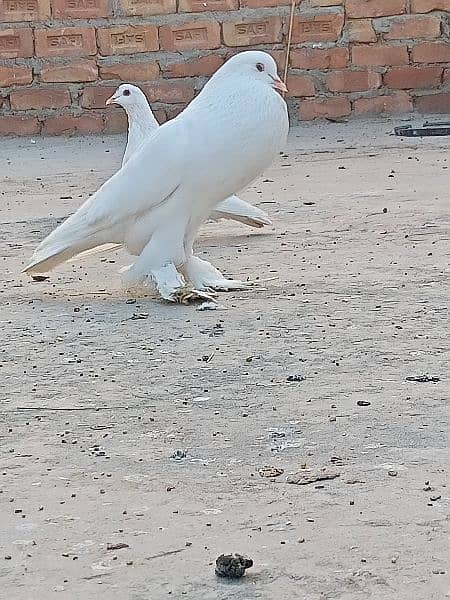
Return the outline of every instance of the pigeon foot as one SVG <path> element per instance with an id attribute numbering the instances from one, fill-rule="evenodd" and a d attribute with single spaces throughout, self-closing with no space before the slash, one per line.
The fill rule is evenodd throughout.
<path id="1" fill-rule="evenodd" d="M 187 285 L 176 290 L 166 299 L 173 302 L 185 305 L 194 303 L 207 301 L 216 303 L 216 299 L 212 293 L 205 291 L 196 289 L 191 286 Z"/>

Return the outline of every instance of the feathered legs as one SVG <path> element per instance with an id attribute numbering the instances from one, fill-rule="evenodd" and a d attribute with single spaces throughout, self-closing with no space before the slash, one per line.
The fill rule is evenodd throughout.
<path id="1" fill-rule="evenodd" d="M 239 280 L 227 279 L 210 263 L 193 255 L 193 245 L 194 239 L 192 236 L 186 243 L 185 247 L 186 261 L 181 270 L 189 283 L 195 288 L 199 290 L 228 291 L 248 288 L 248 284 Z"/>
<path id="2" fill-rule="evenodd" d="M 182 274 L 177 270 L 176 265 L 183 264 L 186 260 L 183 243 L 184 235 L 184 223 L 173 223 L 157 229 L 133 264 L 123 272 L 123 282 L 126 290 L 150 282 L 154 284 L 161 297 L 169 301 L 185 303 L 196 300 L 211 300 L 212 296 L 187 286 Z"/>

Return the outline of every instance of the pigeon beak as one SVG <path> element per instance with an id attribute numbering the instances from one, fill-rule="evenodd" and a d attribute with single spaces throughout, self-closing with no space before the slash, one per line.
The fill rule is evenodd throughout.
<path id="1" fill-rule="evenodd" d="M 285 84 L 278 76 L 276 77 L 271 76 L 274 82 L 273 87 L 283 93 L 287 93 L 289 91 L 288 90 Z"/>
<path id="2" fill-rule="evenodd" d="M 106 100 L 105 105 L 106 106 L 108 106 L 116 102 L 116 98 L 114 95 L 112 96 Z"/>

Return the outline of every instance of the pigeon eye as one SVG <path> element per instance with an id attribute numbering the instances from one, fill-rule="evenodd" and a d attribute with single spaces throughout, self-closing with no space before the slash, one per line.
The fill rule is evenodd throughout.
<path id="1" fill-rule="evenodd" d="M 129 89 L 125 89 L 123 92 L 124 97 L 125 96 L 129 96 L 131 93 Z"/>
<path id="2" fill-rule="evenodd" d="M 258 63 L 257 62 L 256 67 L 259 72 L 263 72 L 264 70 L 264 65 L 262 63 Z"/>

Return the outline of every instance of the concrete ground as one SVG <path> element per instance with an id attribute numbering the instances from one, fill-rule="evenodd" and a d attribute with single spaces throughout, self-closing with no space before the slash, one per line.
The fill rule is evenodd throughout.
<path id="1" fill-rule="evenodd" d="M 128 262 L 123 253 L 97 257 L 57 269 L 50 281 L 33 283 L 19 273 L 37 243 L 117 168 L 123 147 L 123 137 L 2 140 L 0 148 L 1 188 L 1 380 L 0 581 L 4 597 L 19 600 L 156 600 L 167 598 L 202 600 L 368 600 L 440 600 L 447 596 L 448 494 L 447 452 L 449 373 L 448 330 L 449 186 L 449 138 L 401 139 L 389 135 L 393 121 L 354 122 L 337 124 L 309 124 L 292 130 L 287 152 L 243 197 L 269 211 L 275 228 L 257 232 L 231 222 L 204 226 L 198 251 L 231 276 L 261 281 L 253 290 L 219 295 L 221 308 L 210 312 L 161 303 L 150 297 L 129 298 L 121 291 L 118 268 Z M 216 556 L 232 552 L 249 555 L 255 563 L 242 580 L 230 581 L 214 576 Z M 305 486 L 287 482 L 307 476 L 313 481 Z M 339 477 L 322 481 L 313 479 L 325 472 Z"/>

